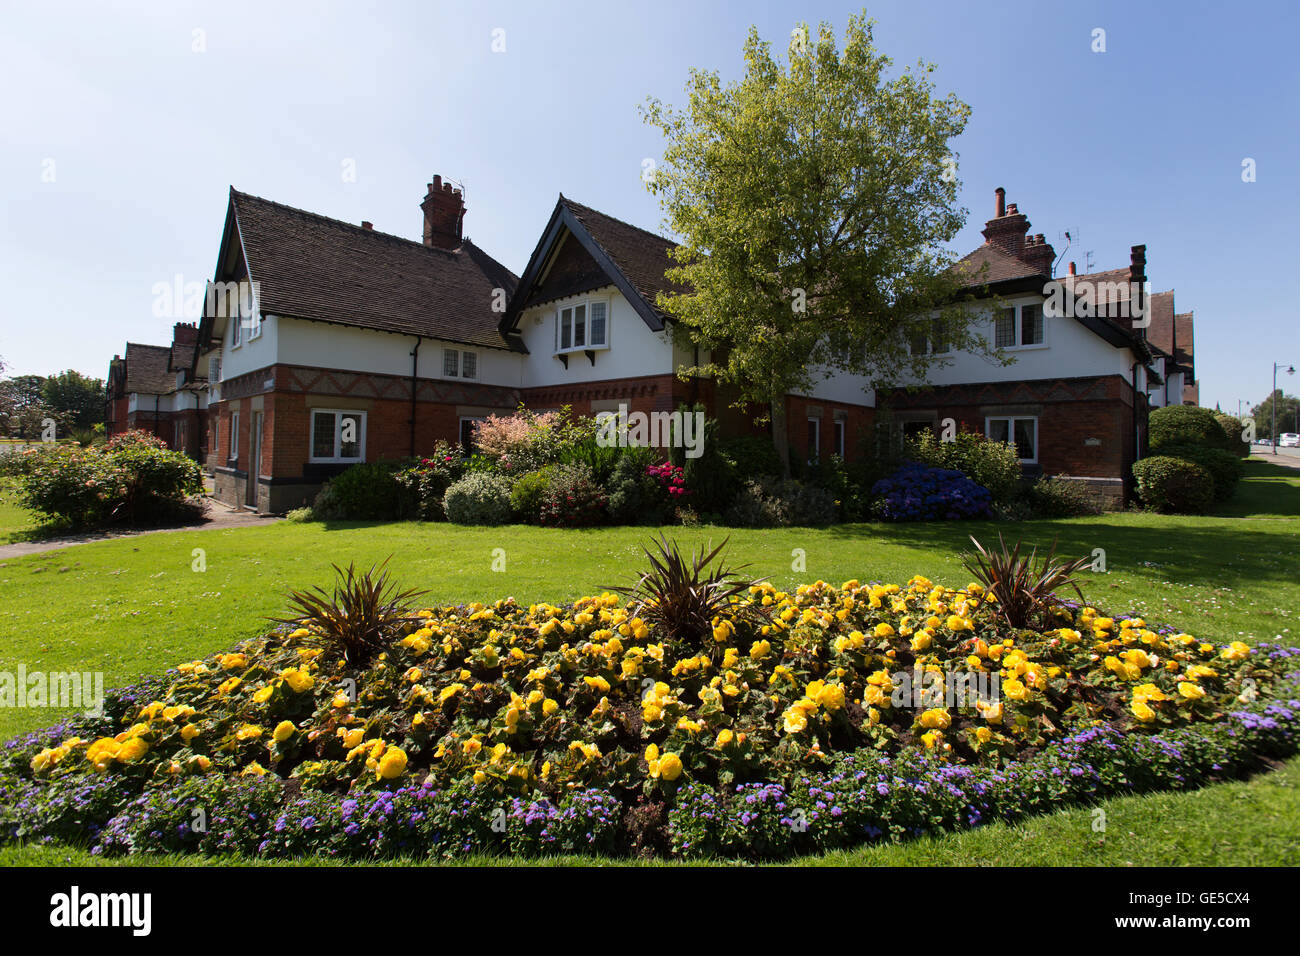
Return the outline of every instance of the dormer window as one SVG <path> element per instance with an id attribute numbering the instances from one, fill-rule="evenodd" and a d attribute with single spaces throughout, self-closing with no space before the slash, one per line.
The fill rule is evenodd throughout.
<path id="1" fill-rule="evenodd" d="M 556 317 L 557 329 L 557 353 L 608 348 L 608 320 L 609 300 L 605 298 L 593 298 L 557 309 Z"/>

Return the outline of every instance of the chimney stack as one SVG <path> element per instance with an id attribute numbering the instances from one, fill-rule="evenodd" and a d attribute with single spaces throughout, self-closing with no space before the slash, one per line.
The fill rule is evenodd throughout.
<path id="1" fill-rule="evenodd" d="M 362 221 L 361 226 L 364 230 L 370 231 L 373 230 L 373 223 L 369 221 Z"/>
<path id="2" fill-rule="evenodd" d="M 995 190 L 997 215 L 992 219 L 988 220 L 982 233 L 988 243 L 1017 258 L 1023 257 L 1026 237 L 1030 224 L 1026 217 L 1019 213 L 1016 204 L 1005 204 L 1005 191 L 1001 186 Z"/>
<path id="3" fill-rule="evenodd" d="M 175 323 L 173 330 L 173 345 L 190 345 L 196 343 L 198 339 L 198 330 L 196 324 L 186 323 Z"/>
<path id="4" fill-rule="evenodd" d="M 463 218 L 466 212 L 461 191 L 453 188 L 450 182 L 444 183 L 440 175 L 435 175 L 421 206 L 424 213 L 424 226 L 423 241 L 426 246 L 453 250 L 461 246 L 462 238 Z"/>
<path id="5" fill-rule="evenodd" d="M 1074 261 L 1070 261 L 1068 265 L 1068 273 L 1071 277 L 1076 275 L 1076 264 Z"/>

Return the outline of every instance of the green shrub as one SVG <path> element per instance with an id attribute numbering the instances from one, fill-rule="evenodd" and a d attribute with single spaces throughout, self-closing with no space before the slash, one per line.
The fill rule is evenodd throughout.
<path id="1" fill-rule="evenodd" d="M 1224 450 L 1231 450 L 1223 427 L 1211 410 L 1194 406 L 1177 405 L 1153 409 L 1148 416 L 1148 445 L 1153 454 L 1160 454 L 1162 446 L 1175 445 L 1196 445 Z"/>
<path id="2" fill-rule="evenodd" d="M 511 488 L 510 499 L 511 511 L 516 519 L 528 523 L 539 523 L 542 503 L 547 490 L 556 472 L 556 466 L 548 466 L 539 470 L 527 473 L 516 478 Z"/>
<path id="3" fill-rule="evenodd" d="M 858 482 L 853 471 L 839 455 L 829 455 L 808 466 L 805 472 L 805 481 L 829 492 L 835 501 L 840 519 L 849 522 L 864 520 L 869 510 L 869 499 Z"/>
<path id="4" fill-rule="evenodd" d="M 1102 497 L 1082 482 L 1043 476 L 1026 491 L 1026 502 L 1034 516 L 1049 518 L 1065 518 L 1097 515 L 1106 511 Z"/>
<path id="5" fill-rule="evenodd" d="M 1216 411 L 1214 415 L 1226 435 L 1226 450 L 1240 458 L 1248 457 L 1251 452 L 1251 444 L 1242 438 L 1245 427 L 1241 419 L 1226 413 Z"/>
<path id="6" fill-rule="evenodd" d="M 770 438 L 764 436 L 744 435 L 723 439 L 719 443 L 721 453 L 733 462 L 736 474 L 744 478 L 755 478 L 766 475 L 779 476 L 782 472 L 780 459 Z"/>
<path id="7" fill-rule="evenodd" d="M 747 482 L 725 515 L 729 524 L 751 527 L 818 526 L 833 523 L 837 515 L 835 500 L 830 491 L 792 479 L 786 480 L 765 476 Z"/>
<path id="8" fill-rule="evenodd" d="M 606 521 L 608 502 L 605 492 L 595 480 L 589 468 L 584 465 L 563 465 L 557 467 L 543 494 L 539 511 L 540 524 L 553 527 L 584 527 L 602 524 Z"/>
<path id="9" fill-rule="evenodd" d="M 472 472 L 461 478 L 448 487 L 444 497 L 443 506 L 448 520 L 454 523 L 472 525 L 496 525 L 508 522 L 511 517 L 511 486 L 509 480 L 503 476 L 482 472 Z"/>
<path id="10" fill-rule="evenodd" d="M 988 489 L 995 503 L 1005 503 L 1016 497 L 1022 489 L 1022 468 L 1014 447 L 1007 443 L 997 442 L 973 432 L 959 432 L 952 441 L 943 441 L 932 431 L 928 430 L 905 443 L 904 457 L 932 467 L 959 471 L 980 485 Z"/>
<path id="11" fill-rule="evenodd" d="M 1147 508 L 1165 513 L 1201 514 L 1209 510 L 1213 502 L 1213 480 L 1208 470 L 1198 464 L 1178 458 L 1166 456 L 1156 456 L 1140 460 L 1133 467 L 1139 497 Z"/>
<path id="12" fill-rule="evenodd" d="M 690 506 L 694 511 L 707 514 L 723 513 L 734 498 L 739 488 L 739 472 L 736 463 L 723 449 L 717 437 L 718 423 L 715 419 L 706 419 L 701 442 L 701 454 L 694 458 L 685 457 L 684 450 L 674 449 L 673 461 L 683 468 L 686 488 L 690 491 Z M 683 409 L 684 414 L 691 413 Z"/>
<path id="13" fill-rule="evenodd" d="M 397 461 L 379 461 L 353 465 L 329 481 L 318 496 L 312 510 L 320 520 L 346 520 L 385 521 L 413 517 L 416 509 L 412 494 L 398 480 L 398 474 L 407 468 L 405 463 Z"/>
<path id="14" fill-rule="evenodd" d="M 1209 472 L 1213 481 L 1213 497 L 1215 501 L 1223 502 L 1232 498 L 1242 474 L 1241 460 L 1231 452 L 1219 449 L 1195 445 L 1165 445 L 1160 447 L 1158 454 L 1162 456 L 1173 457 L 1199 465 Z"/>
<path id="15" fill-rule="evenodd" d="M 665 523 L 669 510 L 665 494 L 659 484 L 647 474 L 646 468 L 658 463 L 658 454 L 652 448 L 627 448 L 616 465 L 607 485 L 608 493 L 607 509 L 613 523 L 632 525 Z"/>
<path id="16" fill-rule="evenodd" d="M 47 444 L 24 454 L 21 496 L 24 506 L 53 520 L 79 529 L 121 523 L 155 524 L 197 518 L 197 508 L 187 500 L 202 491 L 202 476 L 197 464 L 184 453 L 169 451 L 155 439 L 142 433 L 128 433 L 105 446 L 80 447 L 74 444 Z"/>
<path id="17" fill-rule="evenodd" d="M 568 466 L 585 468 L 595 482 L 604 486 L 609 480 L 625 449 L 613 445 L 601 446 L 594 435 L 575 443 L 565 446 L 558 455 L 558 462 Z"/>

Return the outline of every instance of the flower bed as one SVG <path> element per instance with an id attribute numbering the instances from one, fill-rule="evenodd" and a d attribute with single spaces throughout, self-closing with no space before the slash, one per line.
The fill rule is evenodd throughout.
<path id="1" fill-rule="evenodd" d="M 109 697 L 103 718 L 84 718 L 8 743 L 0 760 L 0 839 L 90 841 L 96 852 L 188 851 L 341 856 L 560 852 L 719 854 L 767 858 L 975 825 L 1122 792 L 1191 787 L 1245 773 L 1296 749 L 1300 709 L 1293 673 L 1299 652 L 1270 645 L 1214 645 L 1135 618 L 1112 619 L 1087 606 L 1058 605 L 1051 628 L 1021 631 L 1004 625 L 977 584 L 955 591 L 918 577 L 904 585 L 817 583 L 786 592 L 756 584 L 698 640 L 658 633 L 615 594 L 596 594 L 564 607 L 512 603 L 424 608 L 383 654 L 360 666 L 308 628 L 283 628 Z M 899 704 L 894 697 L 899 673 L 944 677 L 958 671 L 999 678 L 1000 699 L 962 706 Z"/>

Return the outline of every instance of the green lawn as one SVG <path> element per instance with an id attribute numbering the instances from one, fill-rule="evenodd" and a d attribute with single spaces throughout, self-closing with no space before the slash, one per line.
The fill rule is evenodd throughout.
<path id="1" fill-rule="evenodd" d="M 629 578 L 641 564 L 638 547 L 655 529 L 548 530 L 531 527 L 463 528 L 439 524 L 276 524 L 264 527 L 155 534 L 105 541 L 0 562 L 0 670 L 102 670 L 110 687 L 231 645 L 265 627 L 264 617 L 281 612 L 285 589 L 328 582 L 330 562 L 372 564 L 388 557 L 399 581 L 431 590 L 430 601 L 486 601 L 510 594 L 522 601 L 564 601 Z M 986 541 L 1000 533 L 1076 555 L 1104 549 L 1107 573 L 1084 574 L 1087 600 L 1115 613 L 1136 612 L 1211 640 L 1275 640 L 1293 645 L 1300 594 L 1300 471 L 1252 460 L 1237 499 L 1219 516 L 1199 518 L 1126 513 L 1066 521 L 905 525 L 864 524 L 823 529 L 666 529 L 667 533 L 692 544 L 730 536 L 729 559 L 779 583 L 853 578 L 903 582 L 916 572 L 955 586 L 969 580 L 958 556 L 970 533 Z M 1072 811 L 1024 824 L 823 858 L 826 862 L 885 863 L 979 862 L 1002 863 L 1294 863 L 1300 818 L 1299 761 L 1257 780 L 1180 795 L 1157 795 L 1118 801 L 1104 845 L 1090 832 L 1088 811 Z M 0 710 L 0 739 L 53 723 L 58 711 Z M 70 852 L 31 849 L 0 851 L 0 863 L 58 862 Z M 17 519 L 0 504 L 0 534 Z M 495 548 L 504 550 L 506 571 L 492 571 Z M 206 571 L 193 570 L 195 548 L 202 548 Z M 806 557 L 806 572 L 791 570 L 799 551 Z"/>

